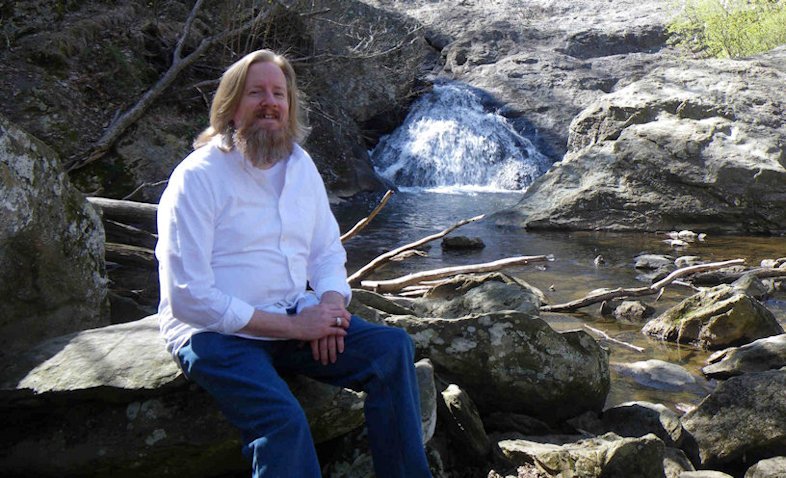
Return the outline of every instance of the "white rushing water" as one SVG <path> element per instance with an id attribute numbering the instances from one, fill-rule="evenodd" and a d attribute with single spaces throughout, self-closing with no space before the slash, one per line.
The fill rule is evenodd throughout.
<path id="1" fill-rule="evenodd" d="M 372 153 L 372 161 L 379 174 L 399 187 L 425 188 L 440 191 L 468 190 L 487 191 L 522 190 L 549 168 L 549 159 L 538 151 L 529 140 L 517 132 L 505 117 L 485 107 L 477 91 L 459 83 L 441 83 L 434 85 L 433 91 L 423 96 L 416 101 L 402 126 L 388 136 L 384 137 Z"/>

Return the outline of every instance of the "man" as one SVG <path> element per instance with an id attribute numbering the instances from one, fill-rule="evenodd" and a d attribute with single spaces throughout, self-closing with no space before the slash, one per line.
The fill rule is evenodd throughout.
<path id="1" fill-rule="evenodd" d="M 321 178 L 309 155 L 298 145 L 307 131 L 302 122 L 294 71 L 286 59 L 265 49 L 246 55 L 224 73 L 211 107 L 210 126 L 195 140 L 195 150 L 174 170 L 159 205 L 157 257 L 160 265 L 161 301 L 159 307 L 162 336 L 187 376 L 213 395 L 227 419 L 242 431 L 244 454 L 252 460 L 253 477 L 320 477 L 320 469 L 305 414 L 279 373 L 298 373 L 339 386 L 366 391 L 365 410 L 369 441 L 377 477 L 431 477 L 422 444 L 418 393 L 411 340 L 402 329 L 371 324 L 346 312 L 351 293 L 346 280 L 345 254 Z"/>

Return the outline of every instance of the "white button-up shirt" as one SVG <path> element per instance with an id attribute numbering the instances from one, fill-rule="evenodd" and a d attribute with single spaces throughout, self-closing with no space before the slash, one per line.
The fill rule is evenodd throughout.
<path id="1" fill-rule="evenodd" d="M 309 155 L 297 145 L 286 163 L 283 187 L 279 193 L 262 170 L 254 167 L 237 151 L 226 152 L 219 150 L 217 137 L 213 142 L 194 151 L 173 172 L 158 207 L 158 240 L 156 255 L 159 262 L 160 297 L 159 314 L 161 329 L 169 351 L 175 353 L 195 332 L 208 331 L 239 335 L 238 331 L 248 323 L 255 309 L 281 313 L 294 306 L 300 308 L 317 303 L 322 294 L 332 290 L 343 294 L 349 302 L 351 292 L 346 279 L 346 252 L 341 244 L 338 225 L 330 209 L 323 181 Z M 306 292 L 307 282 L 313 290 Z"/>

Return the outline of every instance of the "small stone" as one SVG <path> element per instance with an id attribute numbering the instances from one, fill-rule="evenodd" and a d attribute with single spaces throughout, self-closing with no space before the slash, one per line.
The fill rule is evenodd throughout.
<path id="1" fill-rule="evenodd" d="M 443 249 L 464 250 L 477 250 L 485 248 L 485 243 L 478 237 L 471 238 L 466 236 L 454 236 L 443 238 L 441 245 Z"/>

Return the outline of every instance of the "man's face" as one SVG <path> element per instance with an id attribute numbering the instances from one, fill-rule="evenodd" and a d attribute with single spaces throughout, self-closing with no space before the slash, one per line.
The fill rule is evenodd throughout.
<path id="1" fill-rule="evenodd" d="M 244 122 L 256 123 L 253 126 L 270 132 L 284 131 L 288 127 L 289 115 L 289 108 L 286 78 L 283 72 L 276 64 L 269 62 L 259 62 L 250 66 L 248 72 L 242 97 L 233 117 L 234 124 L 237 129 L 252 127 Z"/>

